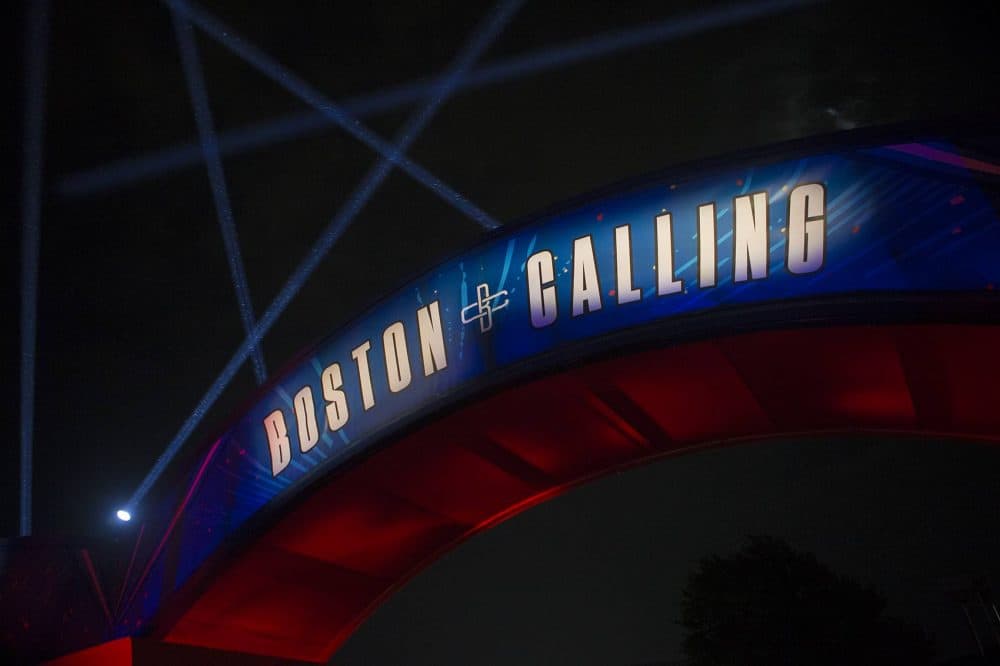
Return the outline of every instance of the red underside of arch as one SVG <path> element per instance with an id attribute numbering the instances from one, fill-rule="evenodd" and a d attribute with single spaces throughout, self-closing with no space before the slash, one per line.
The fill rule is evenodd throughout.
<path id="1" fill-rule="evenodd" d="M 831 432 L 886 432 L 1000 439 L 998 392 L 1000 327 L 956 325 L 857 326 L 760 332 L 642 352 L 590 364 L 502 391 L 409 434 L 329 482 L 292 509 L 199 589 L 198 597 L 162 631 L 167 642 L 325 662 L 377 605 L 411 576 L 465 538 L 585 480 L 630 465 L 702 447 L 797 434 Z"/>

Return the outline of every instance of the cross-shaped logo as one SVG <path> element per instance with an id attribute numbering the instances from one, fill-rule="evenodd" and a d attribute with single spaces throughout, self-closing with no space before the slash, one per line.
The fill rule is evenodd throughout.
<path id="1" fill-rule="evenodd" d="M 507 290 L 501 290 L 494 294 L 490 294 L 488 283 L 478 284 L 476 289 L 477 301 L 461 309 L 461 320 L 465 325 L 478 320 L 481 333 L 485 333 L 491 330 L 493 326 L 493 313 L 506 307 L 509 303 Z"/>

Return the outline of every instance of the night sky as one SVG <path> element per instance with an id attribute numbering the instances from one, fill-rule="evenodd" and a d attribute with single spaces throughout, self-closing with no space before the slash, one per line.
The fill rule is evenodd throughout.
<path id="1" fill-rule="evenodd" d="M 899 610 L 952 636 L 953 626 L 914 590 L 933 576 L 979 565 L 982 552 L 997 562 L 996 518 L 987 512 L 997 452 L 936 442 L 898 442 L 772 444 L 670 460 L 581 489 L 472 540 L 404 589 L 343 650 L 346 663 L 387 662 L 424 653 L 425 662 L 645 662 L 678 658 L 677 598 L 680 582 L 698 556 L 736 549 L 742 534 L 757 530 L 780 535 L 850 574 L 883 586 Z M 190 141 L 197 134 L 168 11 L 155 2 L 62 2 L 54 2 L 49 62 L 38 314 L 34 524 L 36 535 L 109 542 L 129 540 L 129 531 L 111 520 L 114 509 L 129 497 L 244 336 L 205 170 L 200 163 L 98 193 L 66 193 L 72 176 L 110 162 Z M 1000 97 L 995 41 L 998 23 L 985 2 L 899 9 L 899 3 L 827 2 L 471 91 L 461 91 L 442 108 L 409 155 L 501 221 L 512 221 L 589 190 L 674 164 L 839 129 L 958 115 L 995 115 Z M 205 2 L 204 6 L 327 95 L 338 100 L 442 71 L 492 3 L 464 2 L 277 3 Z M 483 231 L 404 174 L 393 172 L 263 342 L 269 374 L 415 273 L 476 241 Z M 255 313 L 261 313 L 376 157 L 342 131 L 328 129 L 224 159 L 224 166 Z M 554 2 L 528 2 L 482 60 L 486 62 L 726 5 L 712 2 Z M 216 128 L 229 130 L 306 107 L 206 37 L 197 36 Z M 15 205 L 5 217 L 2 416 L 8 439 L 0 479 L 0 535 L 17 533 L 19 216 Z M 198 451 L 256 389 L 247 364 L 190 439 L 181 458 Z M 13 187 L 20 181 L 21 91 L 14 87 L 7 163 Z M 381 136 L 391 137 L 410 111 L 402 109 L 363 118 Z M 20 34 L 9 35 L 16 52 L 8 81 L 19 81 Z M 24 25 L 20 8 L 9 16 L 8 31 Z"/>
<path id="2" fill-rule="evenodd" d="M 989 574 L 995 582 L 1000 576 L 1000 534 L 996 529 L 996 481 L 1000 452 L 990 446 L 938 441 L 880 441 L 862 438 L 773 442 L 713 450 L 665 460 L 583 486 L 477 536 L 430 567 L 395 595 L 351 638 L 332 663 L 497 664 L 649 664 L 682 659 L 679 602 L 685 580 L 703 556 L 737 552 L 748 534 L 777 535 L 803 551 L 812 552 L 834 571 L 875 586 L 888 602 L 886 613 L 917 623 L 933 634 L 939 659 L 970 653 L 976 649 L 959 605 L 942 590 L 948 578 Z"/>

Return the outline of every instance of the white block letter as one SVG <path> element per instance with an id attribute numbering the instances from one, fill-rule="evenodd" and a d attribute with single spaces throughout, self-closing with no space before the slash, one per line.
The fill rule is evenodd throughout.
<path id="1" fill-rule="evenodd" d="M 624 225 L 615 228 L 616 281 L 616 291 L 618 305 L 641 300 L 641 289 L 634 288 L 633 281 L 633 273 L 631 253 L 630 225 Z"/>
<path id="2" fill-rule="evenodd" d="M 293 400 L 299 438 L 300 450 L 304 453 L 308 452 L 319 440 L 319 431 L 317 425 L 315 409 L 311 387 L 307 385 L 298 391 Z"/>
<path id="3" fill-rule="evenodd" d="M 535 328 L 542 328 L 555 322 L 557 315 L 556 289 L 554 285 L 554 262 L 552 253 L 546 249 L 531 255 L 526 262 L 525 269 L 528 288 L 531 324 Z"/>
<path id="4" fill-rule="evenodd" d="M 369 410 L 375 405 L 369 364 L 367 355 L 371 346 L 370 341 L 366 341 L 350 352 L 357 365 L 364 410 Z"/>
<path id="5" fill-rule="evenodd" d="M 268 440 L 272 469 L 272 476 L 276 476 L 288 466 L 291 455 L 287 428 L 282 410 L 275 410 L 263 419 L 263 423 Z"/>
<path id="6" fill-rule="evenodd" d="M 714 202 L 698 206 L 698 218 L 699 226 L 698 230 L 699 250 L 698 258 L 699 280 L 699 286 L 703 288 L 715 286 L 717 270 L 716 257 L 716 215 Z"/>
<path id="7" fill-rule="evenodd" d="M 795 274 L 813 273 L 821 268 L 824 261 L 825 225 L 825 187 L 817 182 L 796 186 L 789 196 L 788 235 L 786 264 L 789 272 Z"/>
<path id="8" fill-rule="evenodd" d="M 669 212 L 656 216 L 656 247 L 657 257 L 656 261 L 657 283 L 657 294 L 661 296 L 681 292 L 683 288 L 682 281 L 675 279 L 673 272 L 673 254 L 672 221 Z"/>
<path id="9" fill-rule="evenodd" d="M 340 363 L 334 363 L 324 369 L 321 377 L 324 399 L 327 403 L 325 410 L 328 428 L 332 431 L 338 430 L 346 424 L 349 418 L 349 413 L 345 393 L 342 389 L 343 384 Z"/>
<path id="10" fill-rule="evenodd" d="M 435 301 L 417 310 L 418 332 L 420 341 L 424 375 L 428 376 L 439 370 L 447 367 L 447 362 L 438 301 Z"/>
<path id="11" fill-rule="evenodd" d="M 574 240 L 573 261 L 572 316 L 577 316 L 602 309 L 600 286 L 593 246 L 590 236 L 585 236 Z"/>
<path id="12" fill-rule="evenodd" d="M 406 388 L 410 383 L 412 378 L 405 335 L 405 330 L 402 322 L 395 322 L 385 329 L 383 336 L 384 357 L 388 383 L 390 391 L 396 393 Z"/>
<path id="13" fill-rule="evenodd" d="M 747 195 L 735 197 L 733 205 L 734 221 L 733 247 L 734 251 L 734 283 L 768 277 L 768 200 L 767 193 L 762 191 Z"/>

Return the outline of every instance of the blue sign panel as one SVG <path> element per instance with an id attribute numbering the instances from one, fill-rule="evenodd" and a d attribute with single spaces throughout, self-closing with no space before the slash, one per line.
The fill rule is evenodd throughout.
<path id="1" fill-rule="evenodd" d="M 1000 224 L 984 184 L 1000 174 L 1000 166 L 968 157 L 944 142 L 924 142 L 840 151 L 683 178 L 667 176 L 507 230 L 418 278 L 310 351 L 299 364 L 276 380 L 209 451 L 163 510 L 161 531 L 181 552 L 168 584 L 161 552 L 153 552 L 137 598 L 121 630 L 128 631 L 156 610 L 160 592 L 178 588 L 219 544 L 265 506 L 294 494 L 298 488 L 360 453 L 405 420 L 481 387 L 497 374 L 543 362 L 568 345 L 599 340 L 617 332 L 651 324 L 668 327 L 675 317 L 730 306 L 870 292 L 980 292 L 1000 283 Z"/>

